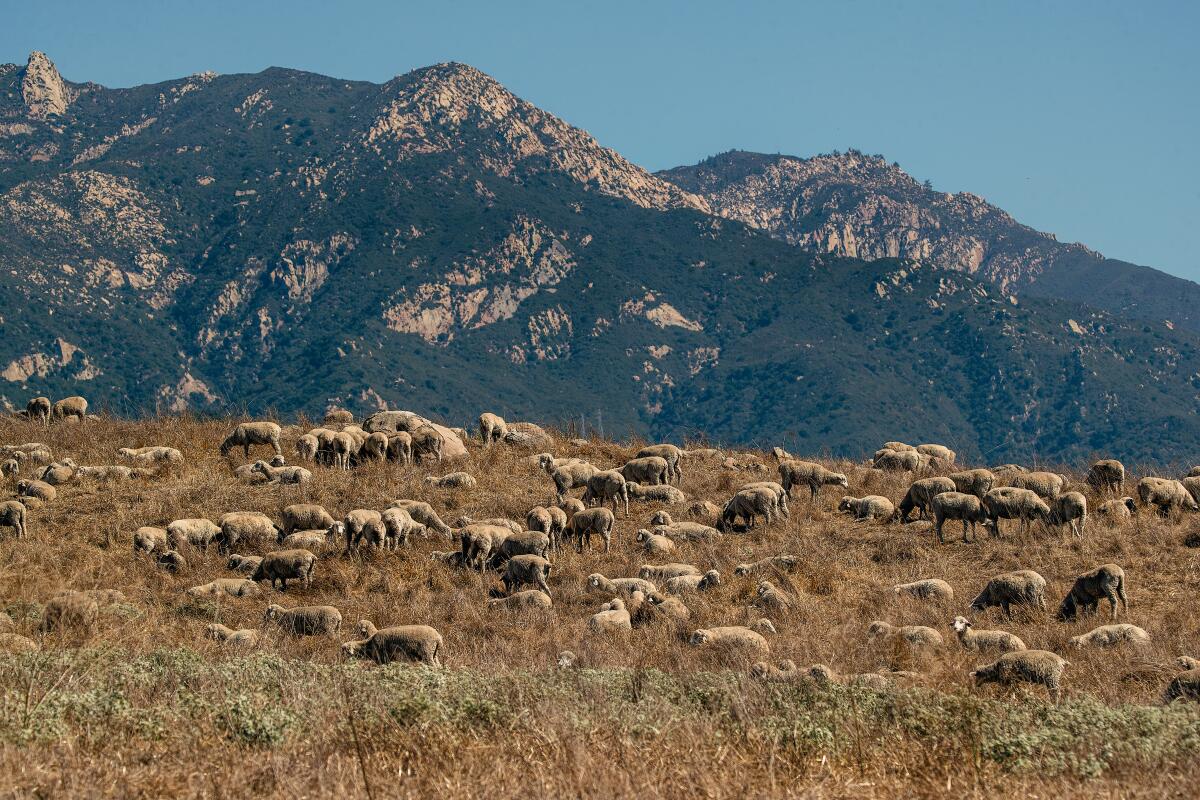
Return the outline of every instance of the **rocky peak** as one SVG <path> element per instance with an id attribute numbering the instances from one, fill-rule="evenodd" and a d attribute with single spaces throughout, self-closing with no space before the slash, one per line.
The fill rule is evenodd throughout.
<path id="1" fill-rule="evenodd" d="M 43 52 L 35 51 L 30 54 L 21 82 L 22 96 L 31 118 L 40 119 L 63 115 L 73 98 L 72 93 L 62 78 L 52 61 Z"/>

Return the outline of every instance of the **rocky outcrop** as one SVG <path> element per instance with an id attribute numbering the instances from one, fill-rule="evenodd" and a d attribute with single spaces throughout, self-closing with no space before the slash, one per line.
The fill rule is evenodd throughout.
<path id="1" fill-rule="evenodd" d="M 64 82 L 55 66 L 43 52 L 34 51 L 29 57 L 21 82 L 22 98 L 28 110 L 28 115 L 35 119 L 44 119 L 64 114 L 76 94 Z"/>

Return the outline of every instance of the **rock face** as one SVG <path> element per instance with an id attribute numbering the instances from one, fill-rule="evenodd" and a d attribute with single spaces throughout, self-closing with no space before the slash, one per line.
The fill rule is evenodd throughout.
<path id="1" fill-rule="evenodd" d="M 28 115 L 35 119 L 44 119 L 65 113 L 73 97 L 54 65 L 44 53 L 34 51 L 29 57 L 21 82 L 22 98 L 28 110 Z"/>
<path id="2" fill-rule="evenodd" d="M 1021 224 L 1004 211 L 969 193 L 944 194 L 918 182 L 894 164 L 858 152 L 802 158 L 731 151 L 695 165 L 664 171 L 658 175 L 706 199 L 713 212 L 763 230 L 777 238 L 810 251 L 863 259 L 908 258 L 971 274 L 1010 293 L 1067 299 L 1138 318 L 1164 320 L 1200 331 L 1200 286 L 1145 267 L 1107 259 L 1079 244 L 1066 244 Z"/>

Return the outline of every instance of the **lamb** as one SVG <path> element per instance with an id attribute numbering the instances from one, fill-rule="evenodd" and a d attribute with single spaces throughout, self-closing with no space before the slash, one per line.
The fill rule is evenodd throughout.
<path id="1" fill-rule="evenodd" d="M 956 485 L 950 478 L 938 477 L 933 477 L 916 480 L 912 483 L 898 507 L 899 521 L 907 524 L 909 516 L 914 509 L 919 510 L 919 518 L 923 519 L 927 518 L 927 511 L 931 506 L 933 498 L 942 493 L 956 491 Z"/>
<path id="2" fill-rule="evenodd" d="M 689 564 L 673 563 L 659 565 L 643 564 L 639 570 L 639 577 L 645 580 L 652 581 L 656 579 L 663 580 L 688 575 L 693 575 L 697 576 L 701 574 L 698 568 Z"/>
<path id="3" fill-rule="evenodd" d="M 900 584 L 893 587 L 893 592 L 897 595 L 906 595 L 915 599 L 942 602 L 947 602 L 953 599 L 954 594 L 951 586 L 944 580 L 934 578 L 932 579 L 924 579 L 908 583 Z"/>
<path id="4" fill-rule="evenodd" d="M 550 474 L 551 479 L 555 486 L 557 502 L 561 505 L 568 491 L 582 486 L 586 487 L 591 478 L 599 472 L 598 468 L 587 462 L 580 461 L 553 468 Z"/>
<path id="5" fill-rule="evenodd" d="M 981 499 L 993 488 L 997 477 L 989 470 L 980 468 L 956 472 L 948 476 L 953 483 L 956 491 L 967 494 L 971 494 Z"/>
<path id="6" fill-rule="evenodd" d="M 652 533 L 644 529 L 640 529 L 635 536 L 635 541 L 641 544 L 643 548 L 648 555 L 659 556 L 668 555 L 674 553 L 677 549 L 675 544 L 670 538 Z"/>
<path id="7" fill-rule="evenodd" d="M 299 530 L 327 529 L 336 521 L 323 506 L 315 504 L 294 504 L 285 507 L 281 515 L 281 521 L 277 538 L 281 540 L 285 536 Z"/>
<path id="8" fill-rule="evenodd" d="M 1031 520 L 1038 519 L 1045 520 L 1049 518 L 1050 508 L 1037 493 L 1029 489 L 1017 487 L 999 487 L 988 492 L 983 499 L 989 517 L 993 535 L 1000 536 L 1000 519 L 1020 519 L 1027 533 Z"/>
<path id="9" fill-rule="evenodd" d="M 1106 459 L 1095 462 L 1091 467 L 1086 477 L 1087 484 L 1100 494 L 1108 492 L 1118 494 L 1123 491 L 1126 472 L 1124 465 L 1119 460 Z"/>
<path id="10" fill-rule="evenodd" d="M 1163 694 L 1163 702 L 1168 704 L 1178 700 L 1189 700 L 1200 701 L 1200 664 L 1194 659 L 1187 659 L 1181 656 L 1180 665 L 1184 670 L 1172 678 Z"/>
<path id="11" fill-rule="evenodd" d="M 990 607 L 1001 606 L 1007 616 L 1011 616 L 1011 605 L 1031 605 L 1045 611 L 1045 597 L 1046 581 L 1040 574 L 1031 570 L 1018 570 L 997 575 L 990 579 L 981 592 L 972 602 L 970 607 L 977 611 L 982 611 Z"/>
<path id="12" fill-rule="evenodd" d="M 935 523 L 935 531 L 940 543 L 945 543 L 943 529 L 946 520 L 961 520 L 963 528 L 963 542 L 969 542 L 968 527 L 973 535 L 979 522 L 986 524 L 989 518 L 984 503 L 974 494 L 953 491 L 942 493 L 933 498 L 932 507 Z"/>
<path id="13" fill-rule="evenodd" d="M 635 454 L 635 458 L 659 457 L 665 460 L 668 467 L 667 478 L 668 482 L 673 483 L 679 482 L 683 478 L 682 463 L 685 452 L 678 447 L 670 444 L 658 444 L 643 447 Z"/>
<path id="14" fill-rule="evenodd" d="M 51 413 L 51 402 L 48 397 L 38 396 L 29 400 L 26 407 L 26 413 L 30 420 L 40 422 L 46 428 L 49 424 Z"/>
<path id="15" fill-rule="evenodd" d="M 522 611 L 543 610 L 551 608 L 553 604 L 550 596 L 539 590 L 522 590 L 502 598 L 489 599 L 488 605 L 490 609 L 501 609 L 511 611 Z"/>
<path id="16" fill-rule="evenodd" d="M 1067 482 L 1064 476 L 1046 471 L 1036 471 L 1013 475 L 1009 480 L 1010 486 L 1021 489 L 1031 490 L 1043 499 L 1052 499 L 1058 496 Z"/>
<path id="17" fill-rule="evenodd" d="M 242 540 L 262 542 L 267 542 L 275 538 L 279 530 L 270 518 L 258 512 L 230 512 L 222 516 L 220 522 L 220 532 L 213 540 L 218 544 L 218 553 L 227 553 Z"/>
<path id="18" fill-rule="evenodd" d="M 186 590 L 186 594 L 192 597 L 218 597 L 222 596 L 239 597 L 246 597 L 257 596 L 261 594 L 261 589 L 252 580 L 244 579 L 220 578 L 205 584 L 192 587 Z"/>
<path id="19" fill-rule="evenodd" d="M 441 477 L 430 476 L 426 476 L 424 480 L 426 485 L 435 486 L 439 488 L 463 488 L 468 489 L 475 488 L 477 484 L 476 479 L 467 472 L 457 471 Z"/>
<path id="20" fill-rule="evenodd" d="M 784 612 L 790 610 L 796 602 L 794 597 L 767 580 L 761 580 L 757 586 L 755 594 L 755 599 L 751 602 L 754 606 L 778 612 Z"/>
<path id="21" fill-rule="evenodd" d="M 594 473 L 587 481 L 587 486 L 582 499 L 585 504 L 603 506 L 605 502 L 612 501 L 614 515 L 622 500 L 624 504 L 625 516 L 629 517 L 629 495 L 625 477 L 617 470 L 607 470 Z"/>
<path id="22" fill-rule="evenodd" d="M 543 557 L 534 555 L 519 555 L 510 559 L 507 563 L 502 578 L 506 594 L 511 595 L 514 590 L 524 585 L 532 585 L 540 589 L 548 596 L 552 596 L 548 586 L 548 578 L 552 569 L 551 563 Z"/>
<path id="23" fill-rule="evenodd" d="M 413 450 L 412 437 L 408 432 L 401 431 L 388 434 L 387 457 L 389 461 L 397 461 L 403 464 L 411 464 L 413 460 Z"/>
<path id="24" fill-rule="evenodd" d="M 1096 611 L 1101 600 L 1106 598 L 1110 603 L 1111 619 L 1116 619 L 1118 602 L 1128 611 L 1125 589 L 1125 578 L 1123 569 L 1117 564 L 1107 563 L 1078 576 L 1059 608 L 1058 618 L 1063 621 L 1075 619 L 1080 609 L 1090 613 Z"/>
<path id="25" fill-rule="evenodd" d="M 593 615 L 589 620 L 587 626 L 589 631 L 596 634 L 609 634 L 630 631 L 632 627 L 630 614 L 623 600 L 619 598 L 613 598 L 610 602 L 606 603 L 601 607 L 601 611 Z"/>
<path id="26" fill-rule="evenodd" d="M 254 463 L 252 471 L 264 475 L 269 483 L 288 484 L 306 484 L 312 481 L 313 476 L 310 470 L 297 466 L 273 466 L 264 461 L 260 460 Z"/>
<path id="27" fill-rule="evenodd" d="M 1145 477 L 1138 482 L 1137 493 L 1143 505 L 1148 506 L 1155 506 L 1159 513 L 1166 516 L 1181 508 L 1185 508 L 1191 511 L 1200 510 L 1200 506 L 1180 481 L 1153 477 Z"/>
<path id="28" fill-rule="evenodd" d="M 117 450 L 118 457 L 144 465 L 152 465 L 172 469 L 181 468 L 185 461 L 182 453 L 176 448 L 160 446 L 137 448 L 121 448 Z"/>
<path id="29" fill-rule="evenodd" d="M 995 662 L 978 667 L 970 673 L 977 687 L 987 683 L 996 683 L 1008 687 L 1020 682 L 1045 685 L 1051 698 L 1056 704 L 1061 697 L 1061 681 L 1063 670 L 1069 663 L 1058 655 L 1044 650 L 1023 650 L 1003 654 Z"/>
<path id="30" fill-rule="evenodd" d="M 1070 525 L 1072 533 L 1078 536 L 1082 536 L 1086 526 L 1087 510 L 1087 499 L 1081 492 L 1063 492 L 1055 498 L 1048 520 L 1049 524 L 1057 526 Z"/>
<path id="31" fill-rule="evenodd" d="M 334 607 L 326 605 L 296 607 L 287 609 L 276 604 L 270 604 L 264 614 L 264 622 L 273 622 L 286 632 L 295 635 L 305 635 L 309 636 L 322 635 L 331 636 L 339 631 L 342 623 L 342 614 Z"/>
<path id="32" fill-rule="evenodd" d="M 1106 648 L 1124 644 L 1144 645 L 1150 643 L 1150 636 L 1143 628 L 1127 623 L 1100 626 L 1085 634 L 1069 638 L 1069 645 L 1075 648 L 1092 647 Z"/>
<path id="33" fill-rule="evenodd" d="M 1127 496 L 1119 499 L 1109 500 L 1101 504 L 1097 509 L 1097 513 L 1114 520 L 1126 520 L 1131 519 L 1136 512 L 1136 505 L 1133 498 Z"/>
<path id="34" fill-rule="evenodd" d="M 902 641 L 911 646 L 918 647 L 938 647 L 942 645 L 944 640 L 940 633 L 935 629 L 925 626 L 914 625 L 897 627 L 883 621 L 874 621 L 868 626 L 867 633 L 868 639 L 872 641 Z"/>
<path id="35" fill-rule="evenodd" d="M 246 556 L 236 553 L 229 555 L 226 565 L 226 568 L 232 571 L 251 574 L 257 570 L 262 560 L 262 557 L 256 556 Z"/>
<path id="36" fill-rule="evenodd" d="M 273 422 L 250 422 L 238 424 L 220 445 L 220 452 L 223 457 L 228 455 L 229 451 L 238 446 L 243 447 L 244 457 L 248 458 L 251 445 L 269 445 L 273 448 L 275 455 L 282 455 L 282 450 L 280 445 L 281 429 L 279 425 Z"/>
<path id="37" fill-rule="evenodd" d="M 689 645 L 716 649 L 731 655 L 735 654 L 748 658 L 764 659 L 769 656 L 770 649 L 766 639 L 758 632 L 742 626 L 728 626 L 706 629 L 699 629 L 692 632 L 688 639 Z"/>
<path id="38" fill-rule="evenodd" d="M 478 421 L 480 436 L 485 448 L 490 446 L 495 441 L 503 441 L 508 432 L 508 427 L 504 420 L 496 414 L 490 413 L 482 413 Z"/>
<path id="39" fill-rule="evenodd" d="M 72 419 L 73 421 L 84 422 L 87 416 L 88 401 L 80 396 L 71 396 L 54 402 L 51 411 L 51 418 L 61 420 Z"/>
<path id="40" fill-rule="evenodd" d="M 743 490 L 737 492 L 726 504 L 722 511 L 716 527 L 719 532 L 731 531 L 739 518 L 744 520 L 747 529 L 754 528 L 757 516 L 765 517 L 765 525 L 770 525 L 774 519 L 773 509 L 777 504 L 774 494 L 765 490 Z"/>
<path id="41" fill-rule="evenodd" d="M 27 532 L 26 521 L 26 507 L 20 501 L 11 500 L 0 502 L 0 527 L 8 527 L 13 528 L 18 539 L 24 538 Z"/>
<path id="42" fill-rule="evenodd" d="M 590 550 L 590 542 L 593 534 L 600 536 L 604 542 L 604 552 L 609 552 L 611 545 L 611 535 L 615 522 L 615 515 L 606 508 L 594 508 L 578 512 L 572 516 L 565 531 L 565 535 L 576 540 L 577 551 L 582 553 L 585 543 Z"/>
<path id="43" fill-rule="evenodd" d="M 162 553 L 157 557 L 155 562 L 157 567 L 171 573 L 176 573 L 184 571 L 187 567 L 186 560 L 178 551 L 171 549 Z"/>
<path id="44" fill-rule="evenodd" d="M 60 461 L 49 464 L 38 475 L 38 479 L 50 485 L 55 486 L 66 484 L 74 478 L 78 466 L 72 459 L 66 458 Z"/>
<path id="45" fill-rule="evenodd" d="M 624 594 L 629 595 L 636 591 L 640 591 L 647 596 L 658 591 L 656 585 L 650 581 L 640 578 L 620 578 L 610 579 L 599 573 L 593 573 L 587 577 L 587 584 L 590 589 L 608 595 Z"/>
<path id="46" fill-rule="evenodd" d="M 848 495 L 842 497 L 838 505 L 838 511 L 851 514 L 855 520 L 866 520 L 875 519 L 889 522 L 896 514 L 896 509 L 890 500 L 884 497 L 876 495 L 869 495 L 862 498 L 856 498 Z"/>
<path id="47" fill-rule="evenodd" d="M 951 465 L 955 464 L 956 454 L 954 451 L 943 445 L 937 444 L 919 444 L 914 449 L 919 453 L 941 461 L 947 465 Z"/>
<path id="48" fill-rule="evenodd" d="M 822 486 L 829 485 L 839 486 L 844 489 L 848 487 L 847 477 L 843 474 L 830 471 L 821 465 L 813 462 L 794 460 L 779 463 L 778 470 L 781 484 L 790 498 L 793 486 L 809 486 L 812 500 L 816 500 Z"/>
<path id="49" fill-rule="evenodd" d="M 177 549 L 182 542 L 186 542 L 191 546 L 206 552 L 208 546 L 221 534 L 221 528 L 210 520 L 201 518 L 187 518 L 170 522 L 167 527 L 168 543 L 172 549 Z"/>
<path id="50" fill-rule="evenodd" d="M 444 640 L 440 633 L 432 627 L 423 625 L 404 625 L 378 629 L 367 619 L 359 622 L 360 632 L 365 632 L 367 639 L 343 643 L 342 650 L 347 657 L 356 657 L 369 659 L 380 665 L 396 662 L 418 663 L 441 668 L 441 655 L 444 650 Z"/>
<path id="51" fill-rule="evenodd" d="M 1000 630 L 975 630 L 971 622 L 964 617 L 958 616 L 952 621 L 952 626 L 964 650 L 979 652 L 993 651 L 1002 653 L 1026 650 L 1026 644 L 1014 634 Z"/>
<path id="52" fill-rule="evenodd" d="M 143 526 L 138 528 L 134 533 L 132 539 L 134 551 L 150 554 L 157 550 L 164 551 L 168 549 L 168 538 L 167 531 L 163 528 Z"/>
<path id="53" fill-rule="evenodd" d="M 47 632 L 72 627 L 88 629 L 96 622 L 99 612 L 99 605 L 96 598 L 84 592 L 74 591 L 67 591 L 56 596 L 49 600 L 44 607 L 39 630 Z"/>
<path id="54" fill-rule="evenodd" d="M 222 624 L 214 623 L 206 626 L 205 638 L 217 641 L 235 647 L 250 648 L 257 645 L 259 636 L 258 631 L 251 629 L 245 629 L 233 630 Z"/>
<path id="55" fill-rule="evenodd" d="M 646 456 L 629 460 L 618 470 L 627 482 L 636 482 L 653 486 L 669 484 L 670 469 L 667 460 L 658 456 Z"/>
<path id="56" fill-rule="evenodd" d="M 415 522 L 435 531 L 444 536 L 449 537 L 452 532 L 450 527 L 443 522 L 439 516 L 429 504 L 423 501 L 409 500 L 396 500 L 391 503 L 389 507 L 401 508 L 408 512 L 410 516 Z"/>
<path id="57" fill-rule="evenodd" d="M 687 497 L 680 489 L 667 485 L 660 485 L 644 487 L 634 481 L 627 481 L 628 494 L 632 499 L 670 504 L 675 505 L 687 502 Z"/>
<path id="58" fill-rule="evenodd" d="M 412 449 L 414 462 L 419 461 L 422 456 L 431 456 L 435 462 L 440 464 L 444 458 L 445 448 L 445 441 L 439 431 L 431 425 L 423 425 L 411 432 L 412 442 Z"/>
<path id="59" fill-rule="evenodd" d="M 38 480 L 22 480 L 18 482 L 16 487 L 18 496 L 23 497 L 32 497 L 45 502 L 51 502 L 57 497 L 57 491 L 54 486 Z"/>
<path id="60" fill-rule="evenodd" d="M 720 585 L 720 573 L 716 570 L 709 570 L 702 575 L 683 575 L 670 578 L 665 580 L 664 587 L 669 594 L 677 595 L 695 591 L 702 591 Z"/>
<path id="61" fill-rule="evenodd" d="M 765 574 L 770 572 L 789 573 L 794 572 L 799 563 L 799 559 L 795 556 L 789 555 L 780 555 L 764 558 L 754 562 L 738 564 L 733 571 L 736 576 L 745 576 Z"/>
<path id="62" fill-rule="evenodd" d="M 286 591 L 287 580 L 302 580 L 306 589 L 311 586 L 313 573 L 317 559 L 312 552 L 302 549 L 294 549 L 271 552 L 265 555 L 250 577 L 255 582 L 269 580 L 273 590 L 278 580 L 281 591 Z"/>

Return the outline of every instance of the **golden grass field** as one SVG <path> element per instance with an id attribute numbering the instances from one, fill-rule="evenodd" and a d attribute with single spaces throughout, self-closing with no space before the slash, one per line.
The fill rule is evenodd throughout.
<path id="1" fill-rule="evenodd" d="M 383 508 L 396 497 L 427 500 L 450 525 L 461 515 L 523 519 L 529 508 L 552 499 L 550 479 L 508 447 L 469 445 L 469 459 L 453 466 L 370 464 L 345 472 L 315 466 L 312 486 L 248 486 L 235 481 L 230 468 L 244 462 L 239 449 L 223 460 L 216 447 L 236 421 L 165 418 L 134 422 L 106 419 L 44 429 L 20 418 L 0 422 L 0 443 L 42 441 L 81 464 L 115 464 L 118 446 L 168 445 L 182 450 L 188 462 L 180 475 L 149 481 L 62 486 L 55 501 L 30 513 L 29 538 L 0 537 L 0 599 L 20 632 L 42 642 L 40 654 L 0 655 L 0 793 L 15 796 L 265 796 L 890 797 L 1195 797 L 1200 789 L 1200 704 L 1160 704 L 1176 655 L 1200 655 L 1200 551 L 1183 546 L 1198 517 L 1167 521 L 1145 513 L 1118 527 L 1092 515 L 1083 539 L 1035 525 L 1028 536 L 1010 522 L 1003 537 L 962 544 L 954 522 L 940 546 L 926 524 L 856 524 L 833 510 L 842 490 L 828 486 L 816 504 L 794 491 L 791 519 L 707 545 L 683 544 L 676 560 L 722 571 L 722 585 L 686 599 L 692 617 L 685 627 L 640 627 L 624 638 L 589 638 L 585 622 L 610 597 L 587 591 L 585 575 L 634 576 L 647 559 L 633 539 L 659 505 L 633 502 L 628 520 L 619 514 L 611 553 L 561 551 L 551 576 L 554 610 L 517 616 L 488 609 L 486 600 L 499 579 L 430 562 L 429 552 L 457 547 L 441 538 L 419 539 L 398 553 L 322 554 L 312 587 L 219 601 L 188 598 L 185 588 L 231 574 L 218 552 L 187 551 L 188 571 L 169 576 L 129 546 L 136 527 L 237 510 L 279 511 L 296 501 L 322 503 L 336 518 L 355 508 Z M 888 690 L 755 681 L 744 663 L 722 662 L 685 642 L 693 628 L 744 624 L 765 614 L 749 607 L 758 578 L 735 578 L 733 565 L 782 552 L 803 557 L 796 574 L 772 578 L 803 600 L 793 612 L 773 615 L 772 659 L 827 663 L 844 674 L 902 667 L 924 673 L 920 684 Z M 1068 657 L 1063 703 L 1050 705 L 1043 689 L 974 688 L 967 673 L 992 658 L 962 652 L 948 624 L 959 613 Z M 1150 647 L 1069 652 L 1067 639 L 1108 621 L 1106 612 L 1061 624 L 1052 615 L 1075 575 L 1107 561 L 1126 570 L 1131 621 L 1152 634 Z M 339 648 L 362 617 L 384 625 L 429 624 L 445 638 L 444 670 L 343 660 Z M 345 619 L 339 638 L 289 638 L 269 628 L 258 649 L 238 652 L 202 637 L 208 622 L 258 629 L 267 603 L 337 606 Z M 1047 579 L 1050 613 L 970 614 L 967 605 L 991 575 L 1019 568 L 1035 569 Z M 118 588 L 127 596 L 88 631 L 37 633 L 41 605 L 61 589 Z M 913 662 L 867 644 L 864 628 L 874 619 L 936 627 L 947 640 L 938 654 Z M 775 461 L 759 452 L 765 472 L 740 472 L 689 459 L 681 486 L 690 499 L 722 502 L 744 482 L 775 479 Z M 622 463 L 643 444 L 593 441 L 584 448 L 556 438 L 556 455 L 579 455 L 604 468 Z M 908 480 L 842 462 L 853 493 L 902 497 Z M 956 591 L 954 601 L 935 605 L 895 597 L 890 586 L 928 576 L 946 579 Z M 464 468 L 479 480 L 475 490 L 431 489 L 422 477 Z M 564 648 L 579 653 L 581 667 L 559 670 L 554 661 Z M 285 427 L 285 455 L 298 435 L 312 425 Z M 274 542 L 239 551 L 266 553 Z"/>

